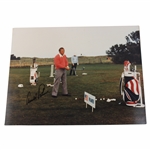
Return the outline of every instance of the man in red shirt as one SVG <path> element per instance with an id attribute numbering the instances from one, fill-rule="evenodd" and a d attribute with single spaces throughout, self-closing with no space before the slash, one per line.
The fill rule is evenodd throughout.
<path id="1" fill-rule="evenodd" d="M 62 46 L 59 50 L 59 54 L 56 55 L 54 59 L 55 71 L 55 81 L 52 91 L 52 97 L 56 98 L 58 93 L 60 81 L 61 79 L 62 85 L 62 90 L 63 96 L 71 96 L 68 93 L 67 87 L 67 83 L 66 70 L 69 70 L 70 69 L 68 65 L 68 61 L 66 55 L 64 54 L 65 52 L 65 50 Z"/>

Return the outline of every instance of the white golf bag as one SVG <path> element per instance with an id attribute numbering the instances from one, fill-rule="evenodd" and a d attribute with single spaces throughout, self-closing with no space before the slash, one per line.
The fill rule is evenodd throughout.
<path id="1" fill-rule="evenodd" d="M 33 62 L 33 65 L 30 66 L 30 76 L 29 80 L 31 85 L 36 85 L 36 84 L 38 80 L 38 73 L 37 68 L 38 70 L 38 65 L 37 64 Z"/>

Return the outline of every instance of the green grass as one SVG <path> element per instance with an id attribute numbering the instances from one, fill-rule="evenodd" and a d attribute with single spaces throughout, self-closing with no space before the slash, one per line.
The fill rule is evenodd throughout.
<path id="1" fill-rule="evenodd" d="M 29 82 L 29 68 L 11 68 L 10 71 L 8 87 L 8 94 L 6 112 L 6 117 L 5 124 L 8 125 L 90 125 L 113 124 L 145 124 L 146 122 L 145 108 L 138 108 L 128 107 L 123 103 L 122 98 L 120 94 L 119 87 L 119 83 L 121 75 L 123 71 L 123 65 L 105 64 L 87 64 L 77 66 L 77 72 L 78 76 L 69 76 L 69 70 L 67 73 L 68 92 L 71 93 L 71 97 L 65 97 L 61 96 L 62 92 L 61 83 L 60 86 L 58 96 L 56 99 L 51 97 L 51 92 L 52 88 L 45 85 L 49 83 L 53 84 L 53 78 L 49 77 L 50 75 L 50 66 L 39 66 L 38 70 L 41 75 L 38 81 L 38 86 L 31 86 Z M 96 108 L 92 114 L 92 107 L 86 108 L 83 98 L 84 91 L 96 96 L 97 99 L 96 104 Z M 49 91 L 44 95 L 39 98 L 37 98 L 26 105 L 27 97 L 28 92 L 32 93 L 28 98 L 30 100 L 38 93 L 38 89 L 42 83 L 46 86 L 41 86 L 40 91 L 41 94 L 44 87 L 44 92 Z M 100 101 L 99 99 L 104 97 L 106 98 L 114 98 L 118 99 L 114 102 L 107 103 L 106 101 Z M 143 85 L 142 66 L 140 65 L 136 67 L 141 74 L 142 88 L 143 92 Z M 25 86 L 22 88 L 18 88 L 18 84 L 22 84 Z M 87 76 L 82 76 L 83 72 L 87 73 Z M 74 100 L 76 96 L 79 100 Z M 122 101 L 121 105 L 117 104 Z M 81 69 L 85 66 L 85 70 Z M 144 93 L 143 98 L 144 100 Z"/>

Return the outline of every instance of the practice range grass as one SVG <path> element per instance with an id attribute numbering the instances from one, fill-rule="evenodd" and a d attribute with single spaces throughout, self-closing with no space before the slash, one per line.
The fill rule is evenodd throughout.
<path id="1" fill-rule="evenodd" d="M 145 108 L 139 108 L 129 107 L 125 105 L 120 94 L 119 85 L 121 74 L 123 71 L 123 65 L 107 64 L 88 64 L 77 66 L 77 72 L 78 76 L 69 76 L 69 71 L 67 71 L 67 76 L 68 90 L 72 97 L 66 97 L 62 96 L 62 87 L 60 82 L 59 94 L 57 98 L 52 98 L 51 95 L 52 87 L 47 87 L 46 84 L 53 84 L 53 77 L 50 77 L 50 66 L 39 66 L 38 70 L 40 73 L 37 86 L 31 86 L 29 82 L 30 68 L 10 68 L 9 80 L 8 87 L 8 95 L 7 99 L 6 114 L 5 125 L 93 125 L 134 124 L 146 124 L 146 119 Z M 84 100 L 84 91 L 85 91 L 97 97 L 96 106 L 93 112 L 91 106 L 86 107 Z M 142 66 L 140 65 L 136 67 L 141 74 L 141 78 L 144 104 L 145 103 L 144 96 L 143 83 Z M 106 102 L 106 98 L 114 98 L 117 100 L 110 103 Z M 23 84 L 24 87 L 18 89 L 18 84 Z M 83 77 L 82 73 L 87 73 L 87 75 Z M 100 100 L 100 98 L 105 98 L 105 100 Z M 27 99 L 29 102 L 27 105 Z M 85 68 L 83 71 L 83 66 Z M 77 98 L 77 100 L 74 99 Z"/>

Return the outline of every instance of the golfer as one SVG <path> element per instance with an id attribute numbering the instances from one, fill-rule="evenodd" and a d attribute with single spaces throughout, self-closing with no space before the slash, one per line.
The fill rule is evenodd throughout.
<path id="1" fill-rule="evenodd" d="M 74 54 L 71 58 L 71 62 L 72 64 L 71 65 L 70 74 L 71 76 L 73 71 L 73 75 L 76 75 L 76 70 L 78 62 L 78 57 L 75 55 Z"/>
<path id="2" fill-rule="evenodd" d="M 56 55 L 54 59 L 55 71 L 55 80 L 54 85 L 52 91 L 52 97 L 56 98 L 58 93 L 60 82 L 61 80 L 62 84 L 62 95 L 65 96 L 71 96 L 68 94 L 67 85 L 67 81 L 66 70 L 69 70 L 68 61 L 66 55 L 63 53 L 65 53 L 65 49 L 62 47 L 60 48 L 59 49 L 59 54 Z"/>

